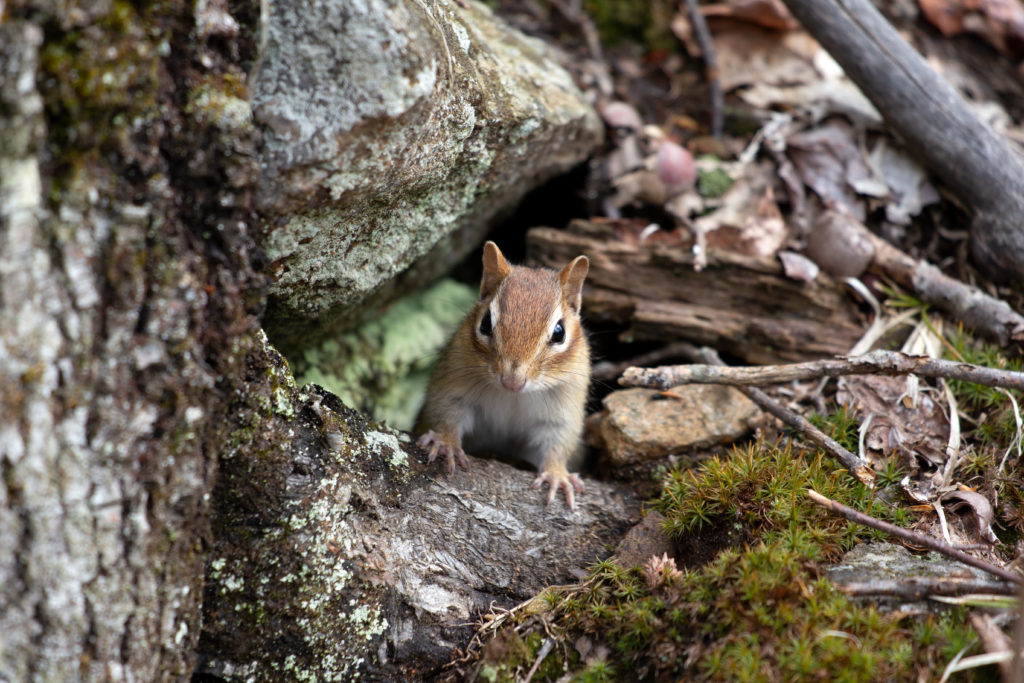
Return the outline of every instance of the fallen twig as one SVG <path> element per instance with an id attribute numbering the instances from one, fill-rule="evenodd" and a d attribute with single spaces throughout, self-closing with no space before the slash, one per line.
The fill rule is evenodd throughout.
<path id="1" fill-rule="evenodd" d="M 1004 581 L 976 579 L 972 578 L 923 576 L 921 577 L 909 577 L 897 580 L 872 580 L 863 582 L 847 583 L 838 586 L 843 593 L 852 596 L 890 596 L 910 601 L 919 600 L 935 595 L 946 596 L 957 596 L 977 593 L 1006 595 L 1015 593 L 1017 588 L 1014 584 Z"/>
<path id="2" fill-rule="evenodd" d="M 619 381 L 620 385 L 665 388 L 693 383 L 708 384 L 724 384 L 736 386 L 766 385 L 836 376 L 875 374 L 896 375 L 913 374 L 926 377 L 962 380 L 988 386 L 1024 390 L 1024 373 L 920 356 L 911 356 L 898 352 L 878 350 L 858 356 L 841 356 L 837 358 L 791 364 L 754 367 L 734 367 L 711 365 L 683 365 L 654 368 L 629 367 Z"/>
<path id="3" fill-rule="evenodd" d="M 1024 583 L 1024 577 L 967 554 L 940 540 L 896 526 L 852 509 L 842 504 L 823 496 L 810 488 L 807 495 L 816 503 L 853 522 L 877 529 L 916 546 L 922 546 L 938 552 L 963 563 L 977 568 L 1016 584 Z"/>
<path id="4" fill-rule="evenodd" d="M 609 381 L 616 378 L 629 368 L 635 366 L 644 366 L 658 363 L 670 358 L 699 358 L 699 348 L 687 342 L 675 342 L 627 360 L 619 362 L 602 361 L 594 364 L 591 375 L 595 379 L 599 381 Z"/>
<path id="5" fill-rule="evenodd" d="M 695 37 L 701 49 L 709 88 L 711 123 L 711 135 L 716 140 L 721 140 L 724 128 L 723 97 L 718 72 L 714 48 L 710 33 L 705 19 L 699 8 L 697 0 L 685 0 L 688 10 Z"/>
<path id="6" fill-rule="evenodd" d="M 870 232 L 865 226 L 851 220 L 851 227 L 871 242 L 875 250 L 870 269 L 883 273 L 902 286 L 909 288 L 923 301 L 948 314 L 982 337 L 1004 348 L 1024 342 L 1024 317 L 1012 309 L 1007 303 L 957 279 L 944 274 L 935 266 L 923 260 L 916 260 L 878 236 Z"/>
<path id="7" fill-rule="evenodd" d="M 843 447 L 818 429 L 803 417 L 788 409 L 759 389 L 742 385 L 739 389 L 761 408 L 801 433 L 805 438 L 822 448 L 851 472 L 859 481 L 869 486 L 873 485 L 875 474 L 868 462 Z M 704 346 L 700 351 L 701 358 L 709 365 L 721 366 L 723 363 L 714 350 Z"/>

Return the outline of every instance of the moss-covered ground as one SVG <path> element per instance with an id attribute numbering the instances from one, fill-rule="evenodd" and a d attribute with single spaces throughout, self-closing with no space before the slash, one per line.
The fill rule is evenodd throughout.
<path id="1" fill-rule="evenodd" d="M 826 578 L 824 569 L 860 541 L 883 540 L 881 533 L 836 517 L 809 501 L 808 488 L 856 509 L 904 527 L 912 526 L 920 516 L 901 495 L 898 483 L 904 472 L 883 464 L 874 490 L 867 488 L 820 452 L 761 441 L 734 448 L 728 455 L 708 460 L 694 470 L 677 468 L 664 472 L 660 494 L 649 506 L 665 515 L 665 530 L 676 543 L 676 557 L 652 558 L 640 566 L 622 566 L 612 558 L 592 567 L 586 580 L 577 585 L 553 588 L 513 615 L 506 615 L 494 638 L 481 650 L 478 674 L 485 681 L 517 681 L 534 667 L 533 681 L 713 680 L 718 681 L 896 681 L 939 680 L 951 659 L 983 652 L 963 606 L 954 606 L 925 613 L 887 610 L 847 597 Z M 1022 484 L 1015 454 L 999 477 L 995 468 L 1017 434 L 1011 398 L 1002 391 L 958 383 L 954 386 L 974 455 L 964 460 L 957 475 L 981 488 L 996 486 L 1005 504 L 995 528 L 1005 546 L 1020 538 Z M 948 356 L 995 367 L 1020 368 L 1018 364 L 958 333 L 948 341 Z M 855 451 L 858 425 L 845 410 L 816 418 L 816 423 Z M 994 666 L 958 673 L 956 680 L 999 680 Z M 688 553 L 696 545 L 718 549 L 707 562 L 708 553 Z"/>

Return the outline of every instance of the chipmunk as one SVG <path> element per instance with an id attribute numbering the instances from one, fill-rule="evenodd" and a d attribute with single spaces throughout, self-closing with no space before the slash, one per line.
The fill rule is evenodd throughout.
<path id="1" fill-rule="evenodd" d="M 548 506 L 562 488 L 569 508 L 575 508 L 574 492 L 584 491 L 582 480 L 566 468 L 583 457 L 582 435 L 590 372 L 590 350 L 580 319 L 581 289 L 590 264 L 586 256 L 579 256 L 559 272 L 550 269 L 511 266 L 493 241 L 484 245 L 480 298 L 455 332 L 433 372 L 416 430 L 423 433 L 417 445 L 428 450 L 430 463 L 441 453 L 447 458 L 449 475 L 453 473 L 455 462 L 468 469 L 465 447 L 472 453 L 488 452 L 528 460 L 539 469 L 533 488 L 549 483 Z"/>

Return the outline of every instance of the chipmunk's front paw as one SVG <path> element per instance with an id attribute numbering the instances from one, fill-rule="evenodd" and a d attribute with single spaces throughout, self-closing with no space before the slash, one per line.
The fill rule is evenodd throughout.
<path id="1" fill-rule="evenodd" d="M 551 467 L 546 469 L 534 480 L 531 489 L 539 489 L 546 482 L 550 485 L 546 505 L 550 506 L 560 488 L 564 491 L 566 502 L 570 509 L 575 509 L 575 493 L 582 493 L 585 485 L 577 474 L 568 472 L 564 467 Z"/>
<path id="2" fill-rule="evenodd" d="M 439 454 L 445 456 L 447 460 L 447 468 L 449 476 L 454 473 L 456 460 L 463 469 L 468 469 L 469 463 L 467 456 L 461 447 L 447 442 L 433 430 L 429 430 L 419 438 L 416 445 L 428 451 L 428 462 L 433 463 Z"/>

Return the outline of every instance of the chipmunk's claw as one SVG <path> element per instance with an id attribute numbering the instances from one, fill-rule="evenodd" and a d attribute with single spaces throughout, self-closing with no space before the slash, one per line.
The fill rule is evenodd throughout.
<path id="1" fill-rule="evenodd" d="M 546 507 L 549 507 L 554 500 L 559 489 L 564 491 L 567 506 L 575 511 L 575 493 L 583 493 L 584 485 L 578 474 L 566 472 L 563 468 L 561 471 L 553 470 L 547 470 L 541 473 L 534 481 L 531 488 L 538 489 L 542 487 L 545 482 L 549 484 L 550 488 L 547 496 Z"/>
<path id="2" fill-rule="evenodd" d="M 449 476 L 454 474 L 456 460 L 463 469 L 468 469 L 469 463 L 467 456 L 461 447 L 446 442 L 442 437 L 431 429 L 418 439 L 417 445 L 428 451 L 428 462 L 433 463 L 439 455 L 444 455 L 447 461 L 447 472 Z"/>

